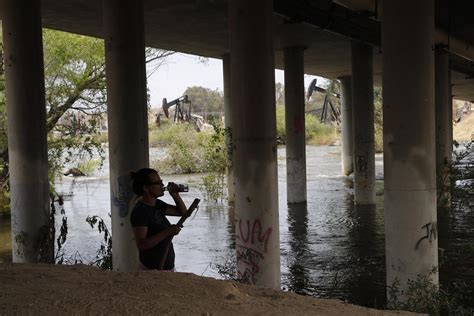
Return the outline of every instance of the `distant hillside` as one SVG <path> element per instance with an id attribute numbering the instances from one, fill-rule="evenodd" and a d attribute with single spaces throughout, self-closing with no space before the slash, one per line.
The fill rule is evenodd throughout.
<path id="1" fill-rule="evenodd" d="M 453 129 L 453 138 L 458 141 L 467 141 L 471 140 L 471 136 L 474 132 L 474 112 L 470 112 L 470 114 L 463 117 L 459 123 L 454 124 Z"/>

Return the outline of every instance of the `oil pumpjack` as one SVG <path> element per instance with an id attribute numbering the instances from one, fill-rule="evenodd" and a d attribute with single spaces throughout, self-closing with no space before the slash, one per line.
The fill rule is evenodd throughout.
<path id="1" fill-rule="evenodd" d="M 187 94 L 182 96 L 169 102 L 164 97 L 162 103 L 162 108 L 166 118 L 170 118 L 169 112 L 169 108 L 173 106 L 177 106 L 174 112 L 174 116 L 173 121 L 176 122 L 189 121 L 191 116 L 191 103 Z"/>

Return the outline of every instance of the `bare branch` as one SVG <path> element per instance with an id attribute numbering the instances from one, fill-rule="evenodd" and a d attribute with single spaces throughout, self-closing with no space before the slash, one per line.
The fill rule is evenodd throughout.
<path id="1" fill-rule="evenodd" d="M 165 59 L 170 56 L 176 53 L 177 52 L 171 51 L 162 51 L 162 53 L 158 54 L 155 56 L 149 57 L 151 58 L 146 59 L 146 63 L 150 63 L 156 60 L 161 59 Z"/>

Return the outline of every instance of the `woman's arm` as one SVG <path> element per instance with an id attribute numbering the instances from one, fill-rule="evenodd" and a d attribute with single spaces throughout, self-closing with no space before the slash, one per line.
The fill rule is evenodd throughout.
<path id="1" fill-rule="evenodd" d="M 171 226 L 156 234 L 146 238 L 148 227 L 146 226 L 141 226 L 133 227 L 133 231 L 135 238 L 137 247 L 139 251 L 142 251 L 150 249 L 154 247 L 164 240 L 172 236 L 179 234 L 181 228 L 176 225 L 171 225 Z"/>
<path id="2" fill-rule="evenodd" d="M 169 205 L 168 206 L 165 212 L 167 216 L 168 215 L 179 216 L 183 216 L 186 214 L 187 210 L 186 206 L 183 201 L 179 194 L 178 185 L 172 182 L 168 185 L 170 195 L 171 195 L 176 205 L 175 206 Z"/>

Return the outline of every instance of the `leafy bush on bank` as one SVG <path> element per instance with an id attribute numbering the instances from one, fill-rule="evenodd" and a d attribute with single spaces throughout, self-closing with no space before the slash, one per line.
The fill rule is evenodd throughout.
<path id="1" fill-rule="evenodd" d="M 181 173 L 207 173 L 203 178 L 203 185 L 207 200 L 217 200 L 222 199 L 225 195 L 225 175 L 228 164 L 227 151 L 225 140 L 226 131 L 220 122 L 212 121 L 213 131 L 207 131 L 197 132 L 193 125 L 186 123 L 166 125 L 159 128 L 154 127 L 150 132 L 151 143 L 155 144 L 159 144 L 167 148 L 167 155 L 165 159 L 152 161 L 151 166 L 164 174 Z"/>
<path id="2" fill-rule="evenodd" d="M 150 132 L 150 146 L 158 146 L 167 148 L 167 157 L 162 160 L 156 160 L 151 162 L 151 166 L 156 169 L 165 174 L 184 173 L 195 173 L 204 171 L 206 146 L 213 133 L 206 132 L 197 132 L 193 126 L 187 123 L 172 124 L 159 128 L 153 127 Z"/>
<path id="3" fill-rule="evenodd" d="M 339 137 L 336 126 L 329 124 L 324 124 L 320 123 L 316 117 L 310 114 L 305 114 L 305 137 L 307 144 L 314 145 L 328 145 L 334 143 Z M 285 112 L 285 107 L 282 105 L 278 105 L 276 108 L 277 139 L 280 144 L 286 144 Z"/>
<path id="4" fill-rule="evenodd" d="M 429 273 L 423 275 L 419 275 L 414 279 L 409 279 L 403 288 L 397 279 L 388 289 L 389 298 L 387 304 L 387 309 L 400 310 L 429 314 L 427 315 L 472 315 L 473 309 L 468 307 L 463 306 L 462 302 L 465 295 L 472 296 L 472 291 L 468 289 L 461 287 L 455 285 L 448 289 L 443 288 L 443 286 L 438 284 L 434 284 L 432 280 L 432 275 L 438 272 L 438 267 L 433 267 Z"/>

